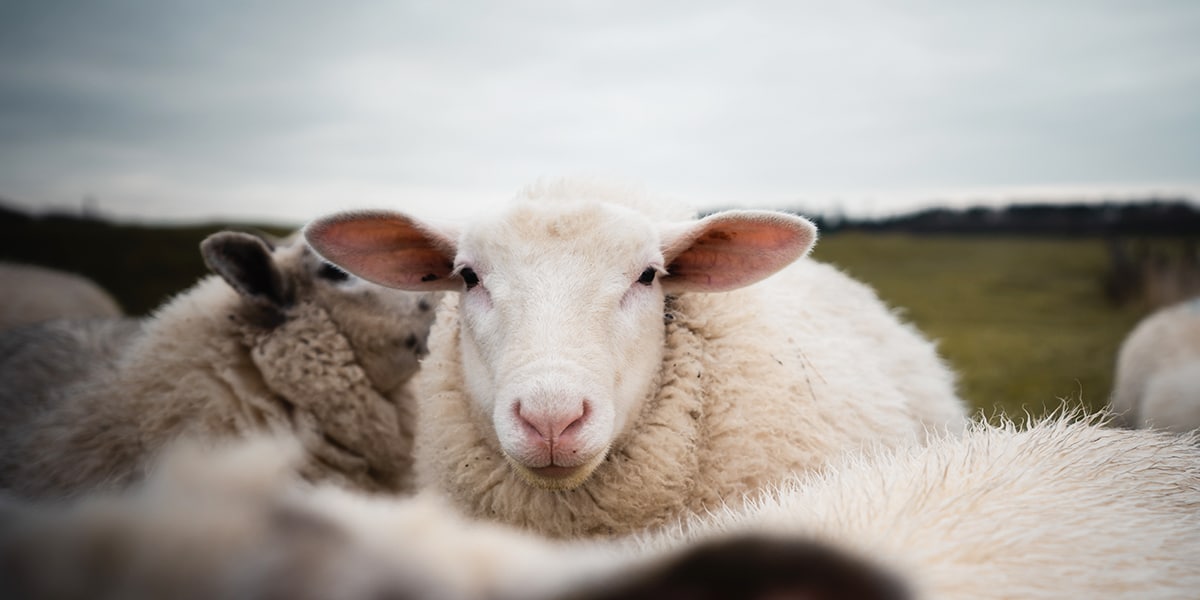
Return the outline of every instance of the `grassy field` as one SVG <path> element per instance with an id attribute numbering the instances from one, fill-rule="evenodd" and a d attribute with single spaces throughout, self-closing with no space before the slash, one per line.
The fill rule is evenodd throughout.
<path id="1" fill-rule="evenodd" d="M 998 410 L 1012 416 L 1042 413 L 1068 399 L 1095 409 L 1107 404 L 1116 352 L 1123 337 L 1143 314 L 1138 308 L 1117 309 L 1107 302 L 1101 288 L 1109 260 L 1102 240 L 1095 238 L 1063 239 L 1000 237 L 909 236 L 898 234 L 848 234 L 829 235 L 819 242 L 814 257 L 840 266 L 847 272 L 874 285 L 885 300 L 939 343 L 943 354 L 960 374 L 962 395 L 989 416 Z"/>
<path id="2" fill-rule="evenodd" d="M 1066 397 L 1096 409 L 1107 403 L 1116 348 L 1142 313 L 1136 309 L 1115 309 L 1105 301 L 1101 287 L 1108 260 L 1102 240 L 931 236 L 844 233 L 829 235 L 820 240 L 814 257 L 835 264 L 875 286 L 883 298 L 940 343 L 940 349 L 961 375 L 961 392 L 973 405 L 990 415 L 997 409 L 1018 417 L 1026 410 L 1037 415 Z M 30 220 L 7 218 L 0 221 L 0 260 L 15 260 L 44 264 L 85 274 L 113 292 L 130 314 L 144 314 L 174 293 L 187 287 L 206 271 L 196 248 L 205 235 L 221 228 L 218 224 L 169 229 L 63 219 Z"/>

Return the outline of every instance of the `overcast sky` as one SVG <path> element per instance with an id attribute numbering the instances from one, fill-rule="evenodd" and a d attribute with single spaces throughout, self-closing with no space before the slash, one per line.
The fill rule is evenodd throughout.
<path id="1" fill-rule="evenodd" d="M 1200 1 L 1025 0 L 998 2 L 864 0 L 751 2 L 679 1 L 353 1 L 0 0 L 0 198 L 36 210 L 78 206 L 88 197 L 106 214 L 142 220 L 228 218 L 298 222 L 343 207 L 388 206 L 440 216 L 468 213 L 540 177 L 582 174 L 611 176 L 704 205 L 800 206 L 862 214 L 902 209 L 932 200 L 1065 195 L 1095 199 L 1153 193 L 1200 194 Z"/>

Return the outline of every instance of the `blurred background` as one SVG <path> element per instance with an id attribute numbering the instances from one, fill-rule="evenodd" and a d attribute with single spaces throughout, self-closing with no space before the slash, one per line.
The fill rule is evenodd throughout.
<path id="1" fill-rule="evenodd" d="M 324 212 L 382 206 L 453 219 L 486 209 L 538 178 L 577 175 L 613 177 L 709 210 L 745 206 L 793 210 L 817 220 L 824 232 L 814 255 L 874 285 L 887 301 L 931 336 L 961 374 L 963 395 L 985 413 L 1040 414 L 1063 398 L 1095 408 L 1107 403 L 1117 345 L 1137 320 L 1152 310 L 1200 292 L 1200 3 L 1190 0 L 967 3 L 950 0 L 810 2 L 615 1 L 188 2 L 180 0 L 0 0 L 0 259 L 48 265 L 85 274 L 111 291 L 131 314 L 144 314 L 205 272 L 196 245 L 208 233 L 231 225 L 283 233 Z"/>

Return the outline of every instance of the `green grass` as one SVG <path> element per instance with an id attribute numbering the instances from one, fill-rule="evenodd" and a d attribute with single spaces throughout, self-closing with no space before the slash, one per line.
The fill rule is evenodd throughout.
<path id="1" fill-rule="evenodd" d="M 1068 399 L 1094 410 L 1106 405 L 1110 393 L 1115 355 L 1121 341 L 1144 312 L 1137 308 L 1116 309 L 1105 298 L 1101 285 L 1109 262 L 1103 240 L 1096 238 L 1062 239 L 1007 237 L 908 236 L 900 234 L 829 234 L 819 242 L 814 257 L 837 265 L 852 275 L 875 286 L 881 297 L 938 342 L 940 350 L 960 375 L 960 391 L 965 399 L 991 417 L 998 411 L 1014 417 L 1043 414 Z"/>

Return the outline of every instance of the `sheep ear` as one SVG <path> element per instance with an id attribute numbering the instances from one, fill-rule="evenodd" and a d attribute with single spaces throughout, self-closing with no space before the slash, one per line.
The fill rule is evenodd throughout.
<path id="1" fill-rule="evenodd" d="M 713 292 L 732 290 L 758 281 L 780 270 L 806 254 L 812 247 L 818 235 L 815 226 L 804 218 L 780 212 L 739 210 L 717 213 L 697 221 L 665 226 L 661 232 L 662 248 L 668 274 L 661 279 L 664 290 L 669 293 L 690 291 Z"/>
<path id="2" fill-rule="evenodd" d="M 384 286 L 413 291 L 459 290 L 462 284 L 452 270 L 457 244 L 457 230 L 447 225 L 421 221 L 399 213 L 383 211 L 341 213 L 315 220 L 305 227 L 304 234 L 310 246 L 326 260 L 362 278 Z"/>
<path id="3" fill-rule="evenodd" d="M 230 231 L 223 231 L 208 236 L 201 244 L 201 253 L 208 268 L 220 276 L 244 297 L 275 307 L 284 307 L 291 304 L 291 298 L 284 276 L 273 259 L 271 245 L 265 240 L 252 234 Z"/>

